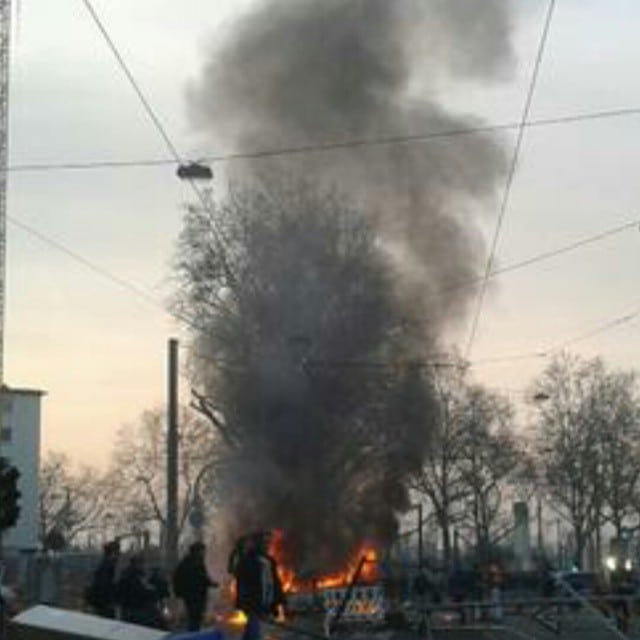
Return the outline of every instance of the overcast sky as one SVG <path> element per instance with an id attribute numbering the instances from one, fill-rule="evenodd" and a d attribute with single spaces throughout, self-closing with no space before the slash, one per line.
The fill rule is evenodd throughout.
<path id="1" fill-rule="evenodd" d="M 45 448 L 63 451 L 84 462 L 106 464 L 115 431 L 124 423 L 135 421 L 140 412 L 164 402 L 166 339 L 179 331 L 161 306 L 172 290 L 168 281 L 174 242 L 181 226 L 181 206 L 189 197 L 188 189 L 175 178 L 173 167 L 10 173 L 9 215 L 158 299 L 153 305 L 8 222 L 8 307 L 5 339 L 7 383 L 46 390 L 43 430 Z M 11 165 L 166 157 L 167 152 L 79 0 L 22 0 L 14 33 L 11 118 Z M 527 132 L 497 253 L 504 266 L 640 217 L 640 115 L 531 129 Z M 522 390 L 546 362 L 542 358 L 482 364 L 483 359 L 532 352 L 564 342 L 640 308 L 638 277 L 640 232 L 637 228 L 564 256 L 505 276 L 495 282 L 485 306 L 471 358 L 477 378 L 522 400 Z M 189 126 L 184 95 L 187 85 L 196 79 L 204 57 L 250 1 L 94 0 L 95 6 L 179 148 L 187 154 L 226 151 L 197 137 Z M 640 106 L 637 66 L 640 59 L 640 5 L 632 0 L 558 0 L 531 114 L 534 119 Z M 480 115 L 493 124 L 519 120 L 547 0 L 514 0 L 518 17 L 514 35 L 518 64 L 511 77 L 494 87 L 448 86 L 445 97 L 452 107 Z M 639 320 L 574 344 L 573 349 L 588 356 L 601 354 L 615 366 L 632 367 L 640 362 Z M 498 208 L 489 206 L 481 218 L 489 236 Z M 447 339 L 464 344 L 469 328 L 467 320 Z M 223 171 L 217 167 L 217 189 L 223 182 Z"/>

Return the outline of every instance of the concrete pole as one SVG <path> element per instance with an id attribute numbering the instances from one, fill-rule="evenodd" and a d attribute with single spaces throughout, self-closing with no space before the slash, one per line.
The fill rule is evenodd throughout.
<path id="1" fill-rule="evenodd" d="M 165 555 L 166 570 L 170 572 L 175 568 L 178 558 L 178 463 L 179 459 L 178 420 L 178 340 L 173 338 L 168 341 L 168 376 L 167 419 L 167 493 L 166 516 Z"/>
<path id="2" fill-rule="evenodd" d="M 543 513 L 543 508 L 542 499 L 539 492 L 537 498 L 537 544 L 538 556 L 541 557 L 544 555 L 544 536 Z"/>
<path id="3" fill-rule="evenodd" d="M 422 503 L 417 504 L 418 518 L 418 561 L 419 569 L 422 569 L 423 563 L 423 508 Z"/>

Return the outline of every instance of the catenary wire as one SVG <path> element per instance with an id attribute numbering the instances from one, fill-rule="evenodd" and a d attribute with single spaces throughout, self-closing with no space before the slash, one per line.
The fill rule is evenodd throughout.
<path id="1" fill-rule="evenodd" d="M 132 293 L 141 299 L 154 306 L 158 306 L 159 302 L 151 293 L 131 282 L 117 275 L 93 261 L 87 258 L 32 226 L 12 216 L 7 215 L 7 220 L 12 224 L 28 234 L 33 236 L 43 243 L 66 255 L 105 279 L 109 280 Z"/>
<path id="2" fill-rule="evenodd" d="M 347 146 L 371 146 L 371 144 L 388 144 L 410 142 L 419 138 L 425 139 L 486 132 L 517 127 L 518 131 L 512 162 L 498 219 L 477 308 L 467 348 L 467 355 L 470 351 L 476 334 L 488 281 L 491 276 L 491 272 L 517 166 L 525 130 L 536 123 L 528 123 L 528 119 L 555 6 L 555 0 L 550 0 L 542 35 L 526 100 L 523 116 L 518 125 L 507 125 L 487 126 L 470 129 L 429 134 L 422 136 L 407 136 L 374 140 L 352 141 L 322 145 L 256 152 L 250 155 L 255 158 L 288 153 L 300 153 L 336 149 Z M 82 0 L 122 70 L 141 102 L 148 116 L 160 134 L 174 159 L 173 164 L 181 164 L 183 160 L 150 103 L 144 94 L 102 21 L 89 0 Z M 571 340 L 571 344 L 629 321 L 640 315 L 640 310 L 613 320 L 581 337 Z M 190 185 L 204 207 L 208 209 L 208 203 L 204 195 L 193 180 L 188 180 Z M 249 155 L 241 153 L 209 158 L 211 162 L 227 160 L 240 159 Z M 640 112 L 640 109 L 631 108 L 607 112 L 608 117 Z M 575 117 L 584 120 L 604 117 L 604 111 Z M 553 124 L 572 121 L 571 117 L 555 118 Z M 215 233 L 221 243 L 219 233 Z M 167 161 L 160 161 L 167 165 Z M 158 160 L 152 163 L 159 164 Z"/>
<path id="3" fill-rule="evenodd" d="M 416 143 L 472 135 L 478 135 L 518 129 L 522 123 L 501 123 L 497 124 L 451 130 L 428 132 L 419 134 L 357 139 L 329 142 L 318 145 L 303 145 L 270 149 L 241 151 L 224 154 L 212 154 L 198 155 L 197 160 L 211 164 L 302 154 L 320 153 L 330 151 L 356 149 L 362 147 L 387 146 Z M 38 163 L 16 163 L 9 166 L 6 171 L 15 173 L 109 169 L 144 168 L 175 166 L 182 163 L 174 157 L 146 158 L 130 160 L 94 160 L 82 162 Z M 621 108 L 530 120 L 524 124 L 525 129 L 537 128 L 627 117 L 640 116 L 640 107 Z"/>
<path id="4" fill-rule="evenodd" d="M 528 120 L 536 89 L 538 77 L 545 51 L 555 6 L 555 0 L 549 0 L 548 7 L 531 77 L 528 88 L 522 116 L 507 176 L 506 182 L 485 268 L 484 279 L 477 297 L 475 309 L 473 313 L 471 327 L 465 351 L 465 360 L 469 358 L 476 336 L 479 323 L 481 317 L 488 285 L 489 277 L 497 253 L 498 245 L 507 211 L 526 129 L 525 124 Z"/>
<path id="5" fill-rule="evenodd" d="M 586 341 L 593 337 L 603 334 L 627 324 L 635 320 L 640 317 L 640 306 L 632 311 L 617 316 L 600 324 L 552 346 L 552 347 L 535 351 L 519 353 L 503 356 L 490 357 L 476 360 L 469 363 L 469 366 L 475 367 L 490 364 L 497 364 L 527 360 L 538 359 L 546 359 L 551 357 L 576 344 Z"/>
<path id="6" fill-rule="evenodd" d="M 633 229 L 640 229 L 640 219 L 635 219 L 623 224 L 608 229 L 591 236 L 585 237 L 558 248 L 536 254 L 527 258 L 504 266 L 491 271 L 488 277 L 489 280 L 505 274 L 520 270 L 529 266 L 555 258 L 620 234 Z M 478 277 L 450 285 L 439 292 L 437 295 L 446 295 L 464 288 L 472 287 L 483 282 L 486 276 L 478 276 Z"/>
<path id="7" fill-rule="evenodd" d="M 183 164 L 183 159 L 149 100 L 145 95 L 106 27 L 90 0 L 82 0 L 82 1 L 93 21 L 97 27 L 121 70 L 140 101 L 147 116 L 161 137 L 174 160 L 178 164 Z M 210 205 L 204 193 L 192 178 L 187 178 L 187 182 L 205 210 L 210 210 Z M 226 252 L 223 240 L 223 235 L 214 221 L 213 229 L 216 242 L 221 255 L 221 259 L 226 263 Z"/>
<path id="8" fill-rule="evenodd" d="M 180 155 L 177 150 L 160 119 L 143 92 L 129 68 L 120 52 L 101 19 L 98 15 L 90 0 L 82 0 L 82 1 L 108 46 L 122 71 L 125 75 L 157 131 L 158 131 L 172 155 L 178 161 L 180 161 Z"/>
<path id="9" fill-rule="evenodd" d="M 134 294 L 153 306 L 162 310 L 174 318 L 199 331 L 207 332 L 190 318 L 174 310 L 170 310 L 150 292 L 100 265 L 32 226 L 12 216 L 7 216 L 9 222 L 49 246 L 73 259 L 95 273 Z M 640 220 L 634 220 L 556 249 L 506 266 L 492 273 L 490 277 L 496 277 L 504 273 L 529 266 L 608 238 L 637 226 Z M 546 357 L 550 351 L 556 351 L 618 326 L 632 319 L 640 314 L 639 310 L 633 314 L 625 314 L 569 340 L 550 350 L 544 350 L 477 360 L 471 363 L 471 366 Z M 330 366 L 381 368 L 393 366 L 384 362 L 370 362 L 346 361 L 344 362 L 332 362 Z M 194 354 L 197 358 L 221 365 L 222 360 L 199 354 Z M 442 356 L 438 355 L 436 360 L 429 359 L 429 367 L 436 363 L 442 364 Z M 310 362 L 309 366 L 326 366 L 328 363 Z M 477 283 L 479 279 L 455 286 L 466 286 Z M 239 363 L 225 362 L 226 366 L 234 366 Z"/>
<path id="10" fill-rule="evenodd" d="M 8 222 L 52 248 L 81 264 L 90 271 L 128 291 L 155 308 L 161 310 L 175 319 L 198 331 L 205 331 L 196 322 L 184 314 L 177 311 L 168 309 L 161 301 L 150 292 L 128 280 L 119 276 L 103 266 L 77 252 L 34 227 L 12 216 L 7 216 Z"/>

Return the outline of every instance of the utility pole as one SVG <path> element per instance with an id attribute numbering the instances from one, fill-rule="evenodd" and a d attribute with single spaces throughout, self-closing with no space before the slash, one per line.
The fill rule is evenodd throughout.
<path id="1" fill-rule="evenodd" d="M 419 570 L 421 570 L 423 565 L 423 506 L 420 501 L 417 506 L 418 516 L 418 560 Z"/>
<path id="2" fill-rule="evenodd" d="M 543 509 L 542 500 L 540 493 L 538 491 L 537 500 L 537 546 L 538 554 L 541 558 L 544 553 L 543 513 Z"/>
<path id="3" fill-rule="evenodd" d="M 173 338 L 168 341 L 168 376 L 167 419 L 167 490 L 165 552 L 165 561 L 167 570 L 171 571 L 176 567 L 178 556 L 178 462 L 179 458 L 178 419 L 178 340 Z"/>
<path id="4" fill-rule="evenodd" d="M 0 0 L 0 390 L 4 385 L 4 340 L 6 257 L 6 219 L 7 185 L 8 141 L 9 133 L 9 104 L 10 70 L 11 20 L 12 0 Z"/>
<path id="5" fill-rule="evenodd" d="M 7 195 L 7 174 L 9 131 L 9 100 L 10 78 L 11 26 L 12 0 L 0 0 L 0 448 L 2 439 L 1 433 L 5 425 L 5 414 L 4 407 L 5 403 L 4 354 L 4 338 L 6 283 L 6 217 Z M 2 532 L 0 530 L 0 576 L 3 570 L 1 564 L 3 548 Z M 0 637 L 4 638 L 4 630 L 0 628 Z M 2 623 L 2 611 L 0 611 L 0 626 Z"/>

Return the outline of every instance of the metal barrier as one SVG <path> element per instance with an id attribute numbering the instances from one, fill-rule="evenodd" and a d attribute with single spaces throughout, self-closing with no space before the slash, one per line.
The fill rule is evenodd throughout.
<path id="1" fill-rule="evenodd" d="M 564 631 L 563 626 L 568 613 L 580 611 L 587 612 L 598 621 L 599 634 L 598 639 L 603 638 L 602 631 L 606 631 L 608 637 L 623 639 L 628 637 L 615 625 L 616 614 L 624 603 L 629 612 L 633 604 L 640 603 L 640 596 L 626 596 L 614 594 L 585 596 L 576 592 L 568 585 L 562 582 L 561 586 L 567 595 L 560 597 L 515 599 L 502 601 L 500 615 L 496 616 L 496 601 L 467 601 L 417 606 L 413 610 L 418 617 L 415 622 L 423 627 L 421 635 L 430 639 L 432 632 L 450 631 L 454 632 L 467 631 L 476 628 L 477 623 L 483 620 L 491 623 L 491 627 L 483 627 L 484 632 L 491 630 L 522 637 L 533 637 L 505 623 L 506 616 L 510 616 L 512 621 L 514 616 L 529 620 L 538 627 L 561 637 Z M 450 620 L 450 624 L 443 625 L 433 622 L 439 614 L 453 616 Z"/>
<path id="2" fill-rule="evenodd" d="M 366 586 L 359 586 L 351 585 L 347 588 L 329 589 L 322 591 L 322 600 L 325 613 L 324 627 L 325 636 L 329 637 L 332 633 L 337 622 L 365 624 L 380 623 L 384 620 L 386 611 L 384 593 L 382 587 L 378 585 Z"/>

